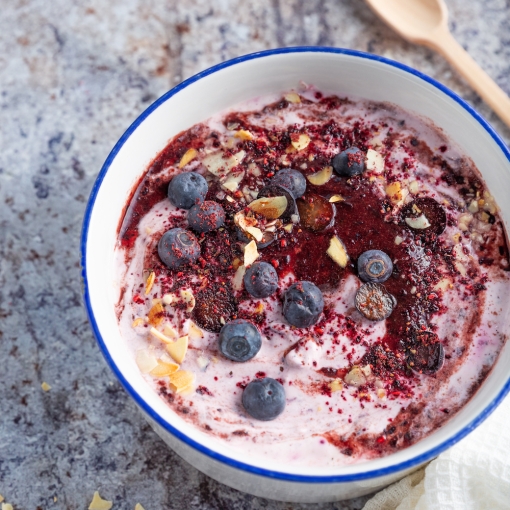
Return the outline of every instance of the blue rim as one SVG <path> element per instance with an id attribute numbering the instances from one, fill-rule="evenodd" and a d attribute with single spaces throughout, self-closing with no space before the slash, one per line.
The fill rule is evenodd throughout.
<path id="1" fill-rule="evenodd" d="M 325 47 L 291 47 L 263 51 L 249 54 L 221 63 L 199 73 L 184 81 L 163 95 L 145 110 L 131 125 L 121 137 L 108 156 L 93 186 L 86 209 L 81 236 L 81 262 L 84 287 L 84 299 L 89 320 L 98 343 L 107 362 L 123 386 L 139 406 L 160 426 L 191 447 L 215 460 L 234 468 L 258 475 L 284 481 L 315 483 L 328 483 L 351 482 L 389 475 L 417 466 L 435 457 L 459 441 L 486 419 L 499 404 L 510 390 L 510 378 L 495 399 L 473 420 L 453 437 L 423 454 L 401 463 L 379 469 L 356 474 L 311 476 L 290 474 L 260 468 L 231 459 L 212 450 L 191 439 L 167 422 L 142 399 L 121 373 L 111 357 L 100 333 L 92 309 L 88 287 L 86 261 L 86 247 L 91 215 L 100 186 L 112 162 L 121 148 L 137 127 L 156 109 L 163 103 L 189 85 L 211 74 L 242 62 L 278 54 L 312 52 L 342 54 L 377 61 L 399 69 L 417 77 L 434 86 L 458 103 L 474 117 L 491 136 L 510 162 L 510 152 L 503 141 L 489 124 L 466 102 L 445 86 L 426 75 L 398 62 L 368 53 L 345 49 Z"/>

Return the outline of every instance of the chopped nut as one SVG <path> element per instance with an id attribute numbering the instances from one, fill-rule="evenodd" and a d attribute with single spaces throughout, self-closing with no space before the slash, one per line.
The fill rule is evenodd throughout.
<path id="1" fill-rule="evenodd" d="M 408 187 L 410 193 L 414 194 L 418 193 L 419 189 L 419 185 L 418 181 L 415 180 L 410 183 Z"/>
<path id="2" fill-rule="evenodd" d="M 188 335 L 186 335 L 181 337 L 176 341 L 166 345 L 166 349 L 167 351 L 177 363 L 181 364 L 185 357 L 188 347 Z"/>
<path id="3" fill-rule="evenodd" d="M 109 501 L 102 499 L 97 491 L 96 491 L 93 496 L 92 502 L 90 504 L 88 508 L 88 510 L 110 510 L 114 504 L 110 501 Z"/>
<path id="4" fill-rule="evenodd" d="M 197 359 L 197 364 L 201 370 L 205 370 L 209 364 L 209 360 L 206 356 L 202 355 L 200 355 Z"/>
<path id="5" fill-rule="evenodd" d="M 279 196 L 275 197 L 265 197 L 255 200 L 249 204 L 249 208 L 257 213 L 262 215 L 266 218 L 271 220 L 279 218 L 283 214 L 287 208 L 288 202 L 286 196 Z"/>
<path id="6" fill-rule="evenodd" d="M 469 205 L 468 208 L 469 212 L 473 214 L 478 212 L 479 208 L 479 205 L 477 200 L 473 200 Z"/>
<path id="7" fill-rule="evenodd" d="M 155 279 L 155 273 L 154 271 L 150 271 L 152 272 L 150 273 L 146 283 L 145 293 L 146 297 L 150 292 L 153 286 Z"/>
<path id="8" fill-rule="evenodd" d="M 450 282 L 447 278 L 445 278 L 441 280 L 435 285 L 434 285 L 433 289 L 437 291 L 445 291 L 449 288 Z"/>
<path id="9" fill-rule="evenodd" d="M 240 130 L 239 130 L 234 133 L 234 137 L 243 140 L 251 140 L 253 139 L 253 135 L 249 131 L 242 129 Z"/>
<path id="10" fill-rule="evenodd" d="M 180 294 L 181 298 L 187 305 L 186 311 L 189 313 L 194 309 L 196 303 L 195 298 L 191 290 L 180 290 Z"/>
<path id="11" fill-rule="evenodd" d="M 239 291 L 242 290 L 243 286 L 243 281 L 246 270 L 246 268 L 244 265 L 240 265 L 237 269 L 235 274 L 232 280 L 232 287 L 235 291 Z"/>
<path id="12" fill-rule="evenodd" d="M 149 372 L 152 376 L 160 378 L 169 376 L 171 374 L 179 370 L 179 365 L 175 363 L 171 362 L 169 363 L 164 361 L 160 359 L 161 360 L 157 360 L 157 366 Z"/>
<path id="13" fill-rule="evenodd" d="M 457 244 L 460 243 L 461 239 L 461 234 L 457 232 L 452 236 L 453 242 Z"/>
<path id="14" fill-rule="evenodd" d="M 163 304 L 168 305 L 172 304 L 176 299 L 177 301 L 177 296 L 174 294 L 168 293 L 164 295 L 162 299 Z"/>
<path id="15" fill-rule="evenodd" d="M 158 326 L 163 322 L 164 318 L 164 309 L 162 304 L 160 303 L 156 303 L 150 310 L 148 314 L 149 323 L 153 326 Z"/>
<path id="16" fill-rule="evenodd" d="M 190 321 L 189 327 L 188 334 L 191 339 L 200 339 L 204 337 L 204 334 L 202 330 L 192 321 Z"/>
<path id="17" fill-rule="evenodd" d="M 330 197 L 329 200 L 330 203 L 334 203 L 346 200 L 340 195 L 337 194 Z"/>
<path id="18" fill-rule="evenodd" d="M 317 172 L 306 177 L 309 181 L 309 182 L 315 185 L 322 185 L 328 182 L 331 178 L 334 169 L 330 166 L 328 166 Z"/>
<path id="19" fill-rule="evenodd" d="M 345 246 L 341 240 L 336 235 L 331 238 L 329 247 L 326 252 L 341 268 L 345 268 L 349 260 L 349 257 L 346 250 Z"/>
<path id="20" fill-rule="evenodd" d="M 413 295 L 416 294 L 417 290 L 417 288 L 418 287 L 414 286 L 410 289 L 410 293 Z"/>
<path id="21" fill-rule="evenodd" d="M 424 214 L 421 214 L 419 217 L 415 218 L 405 218 L 405 221 L 408 226 L 415 229 L 425 229 L 431 226 L 430 222 L 428 220 Z"/>
<path id="22" fill-rule="evenodd" d="M 46 392 L 50 390 L 51 388 L 51 387 L 47 382 L 43 382 L 41 385 L 41 388 Z"/>
<path id="23" fill-rule="evenodd" d="M 390 200 L 394 205 L 398 205 L 402 203 L 408 194 L 409 192 L 407 188 L 403 189 L 400 182 L 394 182 L 387 185 L 385 190 Z"/>
<path id="24" fill-rule="evenodd" d="M 133 510 L 145 510 L 143 506 L 139 503 L 138 502 L 135 506 L 135 509 Z"/>
<path id="25" fill-rule="evenodd" d="M 359 366 L 354 366 L 349 373 L 345 376 L 344 380 L 347 385 L 358 387 L 364 385 L 366 382 L 366 378 Z"/>
<path id="26" fill-rule="evenodd" d="M 286 232 L 291 233 L 293 229 L 293 224 L 288 224 L 283 227 Z"/>
<path id="27" fill-rule="evenodd" d="M 187 150 L 187 151 L 182 157 L 179 163 L 178 168 L 182 168 L 195 158 L 197 154 L 197 151 L 193 148 Z"/>
<path id="28" fill-rule="evenodd" d="M 291 135 L 291 145 L 298 151 L 300 151 L 306 149 L 311 141 L 309 136 L 305 134 L 295 134 L 295 133 Z"/>
<path id="29" fill-rule="evenodd" d="M 135 328 L 139 326 L 144 324 L 144 319 L 139 317 L 135 319 L 132 324 L 132 328 Z"/>
<path id="30" fill-rule="evenodd" d="M 4 501 L 4 497 L 0 494 L 0 503 Z"/>
<path id="31" fill-rule="evenodd" d="M 244 267 L 249 267 L 252 263 L 256 261 L 259 255 L 257 248 L 256 242 L 254 241 L 249 242 L 244 248 Z"/>
<path id="32" fill-rule="evenodd" d="M 368 149 L 366 156 L 365 163 L 366 169 L 373 171 L 377 173 L 382 173 L 384 170 L 384 159 L 380 153 L 372 149 Z"/>
<path id="33" fill-rule="evenodd" d="M 293 103 L 299 103 L 301 102 L 301 98 L 300 97 L 297 93 L 293 92 L 290 92 L 286 94 L 285 93 L 284 97 L 288 102 Z"/>
<path id="34" fill-rule="evenodd" d="M 396 236 L 394 241 L 395 245 L 399 245 L 405 240 L 402 237 L 397 235 L 398 236 Z"/>
<path id="35" fill-rule="evenodd" d="M 372 370 L 370 365 L 366 365 L 362 367 L 361 366 L 361 370 L 366 377 L 370 377 L 372 374 Z"/>
<path id="36" fill-rule="evenodd" d="M 171 389 L 177 393 L 181 393 L 192 385 L 193 385 L 195 377 L 194 373 L 189 371 L 180 370 L 170 375 L 170 385 Z"/>
<path id="37" fill-rule="evenodd" d="M 152 370 L 158 365 L 156 357 L 150 353 L 147 349 L 137 350 L 135 360 L 139 368 L 142 373 L 148 373 Z"/>
<path id="38" fill-rule="evenodd" d="M 150 334 L 161 341 L 166 344 L 172 343 L 174 340 L 172 339 L 173 335 L 174 334 L 167 335 L 162 333 L 155 328 L 153 326 L 149 331 Z M 170 326 L 168 327 L 171 329 L 167 330 L 165 326 L 165 333 L 168 331 L 170 334 L 171 330 L 175 334 L 175 330 Z"/>
<path id="39" fill-rule="evenodd" d="M 382 400 L 386 400 L 386 390 L 379 388 L 376 393 L 377 393 L 378 398 Z"/>
<path id="40" fill-rule="evenodd" d="M 341 379 L 334 379 L 329 385 L 331 392 L 341 391 L 343 388 L 343 383 Z"/>

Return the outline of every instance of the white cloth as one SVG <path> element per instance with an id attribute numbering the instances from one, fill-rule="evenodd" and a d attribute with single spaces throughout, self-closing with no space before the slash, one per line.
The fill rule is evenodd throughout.
<path id="1" fill-rule="evenodd" d="M 510 396 L 507 397 L 489 418 L 460 442 L 440 455 L 425 467 L 383 490 L 366 503 L 362 510 L 510 510 Z"/>

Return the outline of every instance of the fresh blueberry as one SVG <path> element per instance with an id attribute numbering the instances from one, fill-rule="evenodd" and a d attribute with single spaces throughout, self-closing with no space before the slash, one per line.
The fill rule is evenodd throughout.
<path id="1" fill-rule="evenodd" d="M 248 268 L 244 276 L 244 286 L 249 294 L 256 298 L 265 298 L 273 294 L 278 289 L 278 276 L 274 267 L 270 264 L 266 262 L 256 262 Z"/>
<path id="2" fill-rule="evenodd" d="M 300 328 L 311 326 L 317 322 L 324 307 L 324 301 L 322 293 L 317 286 L 310 282 L 306 281 L 300 281 L 291 285 L 284 294 L 283 315 L 290 324 Z"/>
<path id="3" fill-rule="evenodd" d="M 387 289 L 381 283 L 364 283 L 358 290 L 355 297 L 355 304 L 358 311 L 368 319 L 374 321 L 378 321 L 386 319 L 392 312 L 397 303 L 395 297 L 387 291 Z"/>
<path id="4" fill-rule="evenodd" d="M 172 204 L 179 208 L 185 209 L 189 209 L 193 206 L 204 201 L 208 190 L 208 186 L 207 182 L 203 176 L 194 172 L 184 172 L 173 177 L 168 186 L 168 198 Z"/>
<path id="5" fill-rule="evenodd" d="M 175 228 L 166 232 L 161 238 L 158 245 L 158 254 L 163 263 L 171 269 L 176 269 L 184 265 L 192 263 L 196 261 L 200 254 L 200 246 L 197 239 L 192 233 L 181 228 Z"/>
<path id="6" fill-rule="evenodd" d="M 362 281 L 367 282 L 383 283 L 385 281 L 391 276 L 393 269 L 393 265 L 389 256 L 385 253 L 379 250 L 368 250 L 360 255 L 357 265 L 359 277 Z"/>
<path id="7" fill-rule="evenodd" d="M 334 156 L 331 163 L 336 173 L 342 176 L 351 177 L 362 173 L 365 169 L 365 155 L 358 147 L 352 147 Z"/>
<path id="8" fill-rule="evenodd" d="M 265 421 L 269 421 L 274 419 L 284 411 L 286 403 L 285 392 L 283 385 L 274 379 L 266 377 L 262 379 L 255 379 L 248 384 L 243 393 L 242 400 L 243 405 L 248 414 L 258 420 Z"/>
<path id="9" fill-rule="evenodd" d="M 219 340 L 219 348 L 221 353 L 230 360 L 238 362 L 244 362 L 249 360 L 255 356 L 260 350 L 262 343 L 261 336 L 257 328 L 251 322 L 241 319 L 237 319 L 225 324 L 220 331 Z"/>
<path id="10" fill-rule="evenodd" d="M 288 168 L 286 168 L 277 172 L 275 176 L 271 179 L 270 183 L 272 184 L 281 186 L 289 190 L 295 199 L 299 198 L 305 193 L 306 189 L 306 178 L 299 171 Z"/>
<path id="11" fill-rule="evenodd" d="M 187 219 L 190 227 L 194 230 L 200 233 L 204 232 L 209 232 L 217 229 L 223 225 L 225 221 L 225 212 L 221 205 L 213 201 L 205 201 L 191 207 L 188 212 Z"/>

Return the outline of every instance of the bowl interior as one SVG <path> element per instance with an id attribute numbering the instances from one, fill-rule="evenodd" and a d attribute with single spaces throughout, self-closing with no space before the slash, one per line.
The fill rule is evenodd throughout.
<path id="1" fill-rule="evenodd" d="M 155 103 L 130 127 L 109 156 L 94 187 L 84 225 L 83 244 L 83 262 L 87 304 L 94 329 L 107 360 L 135 400 L 161 425 L 185 441 L 213 456 L 276 472 L 315 476 L 364 474 L 370 476 L 388 468 L 396 469 L 418 463 L 432 457 L 464 435 L 493 408 L 509 388 L 510 345 L 506 345 L 491 373 L 476 395 L 444 426 L 420 442 L 385 458 L 340 468 L 309 468 L 281 465 L 275 460 L 246 459 L 239 453 L 188 425 L 171 411 L 144 380 L 120 336 L 114 309 L 118 294 L 114 273 L 114 250 L 119 222 L 131 190 L 150 162 L 175 134 L 217 113 L 247 99 L 295 88 L 301 80 L 327 92 L 394 103 L 408 110 L 429 118 L 447 134 L 476 164 L 499 205 L 506 225 L 510 220 L 510 201 L 504 199 L 510 195 L 510 156 L 503 144 L 484 122 L 461 101 L 430 80 L 404 67 L 373 56 L 332 49 L 309 48 L 283 50 L 236 59 L 193 77 L 169 92 Z"/>

